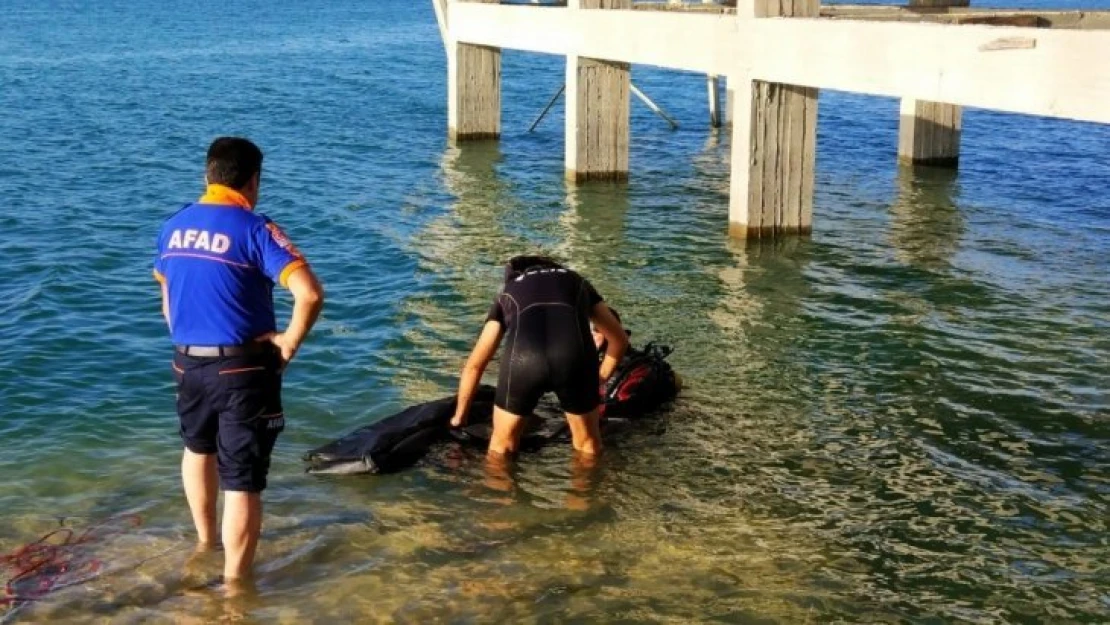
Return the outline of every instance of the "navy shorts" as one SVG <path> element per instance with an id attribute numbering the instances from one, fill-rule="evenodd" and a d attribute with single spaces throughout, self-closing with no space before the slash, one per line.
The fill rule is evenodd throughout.
<path id="1" fill-rule="evenodd" d="M 186 448 L 197 454 L 216 454 L 220 487 L 226 491 L 261 492 L 266 486 L 271 454 L 277 438 L 285 426 L 281 397 L 280 359 L 275 349 L 253 354 L 219 357 L 194 357 L 175 352 L 173 363 L 174 376 L 177 383 L 177 410 L 180 422 L 180 434 Z"/>

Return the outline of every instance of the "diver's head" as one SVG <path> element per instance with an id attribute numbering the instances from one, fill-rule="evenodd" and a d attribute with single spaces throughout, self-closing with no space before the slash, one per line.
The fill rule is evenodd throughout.
<path id="1" fill-rule="evenodd" d="M 532 255 L 522 255 L 511 258 L 506 264 L 505 269 L 504 280 L 506 284 L 518 278 L 528 271 L 538 269 L 565 269 L 565 267 L 551 258 L 546 256 Z"/>
<path id="2" fill-rule="evenodd" d="M 606 341 L 602 333 L 596 328 L 595 324 L 591 321 L 590 328 L 595 346 L 599 351 L 603 351 L 606 346 Z M 616 309 L 609 305 L 609 310 L 618 321 L 623 323 L 619 314 Z"/>

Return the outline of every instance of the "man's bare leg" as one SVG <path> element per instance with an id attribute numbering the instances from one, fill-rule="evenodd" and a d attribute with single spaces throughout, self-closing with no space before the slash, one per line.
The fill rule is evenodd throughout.
<path id="1" fill-rule="evenodd" d="M 512 458 L 511 454 L 500 454 L 491 452 L 486 455 L 485 466 L 485 477 L 484 484 L 490 489 L 505 493 L 511 492 L 513 487 Z M 503 503 L 511 503 L 511 499 L 506 499 Z"/>
<path id="2" fill-rule="evenodd" d="M 571 470 L 570 489 L 567 493 L 566 505 L 569 510 L 585 511 L 589 510 L 592 491 L 596 486 L 597 470 L 599 465 L 600 455 L 580 453 L 576 451 L 573 455 L 571 461 Z"/>
<path id="3" fill-rule="evenodd" d="M 566 413 L 572 436 L 572 444 L 576 452 L 591 456 L 599 455 L 603 449 L 600 431 L 600 418 L 597 408 L 584 415 Z"/>
<path id="4" fill-rule="evenodd" d="M 185 448 L 182 460 L 182 479 L 185 493 L 197 533 L 199 546 L 203 548 L 213 548 L 218 541 L 216 517 L 216 508 L 218 495 L 216 454 L 197 454 Z"/>
<path id="5" fill-rule="evenodd" d="M 262 513 L 261 493 L 240 491 L 225 491 L 224 513 L 222 531 L 225 554 L 224 576 L 225 582 L 242 579 L 250 575 L 261 529 Z"/>
<path id="6" fill-rule="evenodd" d="M 493 429 L 488 450 L 488 454 L 507 455 L 516 453 L 519 447 L 519 443 L 525 424 L 525 419 L 495 406 L 493 412 Z"/>

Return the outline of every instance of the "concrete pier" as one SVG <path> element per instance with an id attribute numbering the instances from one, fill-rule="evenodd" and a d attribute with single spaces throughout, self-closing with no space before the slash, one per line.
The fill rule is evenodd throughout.
<path id="1" fill-rule="evenodd" d="M 958 7 L 966 7 L 970 5 L 970 0 L 909 0 L 909 7 L 922 8 Z"/>
<path id="2" fill-rule="evenodd" d="M 901 102 L 898 149 L 898 157 L 900 162 L 907 165 L 924 165 L 946 167 L 957 167 L 959 157 L 962 107 L 941 103 L 904 98 Z"/>
<path id="3" fill-rule="evenodd" d="M 818 89 L 756 80 L 749 80 L 737 85 L 734 102 L 733 142 L 729 222 L 729 235 L 739 238 L 764 238 L 790 234 L 805 234 L 811 231 L 815 162 Z M 777 0 L 755 0 L 741 9 L 751 11 L 751 17 L 817 17 L 819 9 L 819 0 L 796 0 L 784 3 Z"/>
<path id="4" fill-rule="evenodd" d="M 734 113 L 734 103 L 735 99 L 734 78 L 728 75 L 725 80 L 725 96 L 723 120 L 724 124 L 728 125 L 732 124 Z"/>
<path id="5" fill-rule="evenodd" d="M 577 182 L 592 180 L 627 180 L 629 168 L 629 141 L 631 73 L 629 64 L 568 54 L 566 69 L 566 124 L 565 165 L 566 179 Z M 568 9 L 572 11 L 606 9 L 631 9 L 631 0 L 568 0 Z"/>
<path id="6" fill-rule="evenodd" d="M 501 122 L 501 48 L 455 42 L 445 42 L 448 46 L 448 116 L 449 138 L 457 141 L 495 139 L 500 138 Z M 497 4 L 499 0 L 468 0 L 476 2 Z"/>
<path id="7" fill-rule="evenodd" d="M 493 1 L 432 0 L 448 51 L 451 80 L 449 114 L 453 134 L 459 137 L 496 136 L 499 130 L 499 64 L 491 61 L 502 47 L 567 57 L 567 174 L 575 180 L 624 178 L 628 172 L 628 66 L 635 63 L 726 78 L 728 100 L 723 116 L 733 124 L 728 230 L 736 237 L 761 238 L 811 231 L 818 89 L 830 89 L 906 100 L 903 152 L 911 162 L 935 162 L 958 158 L 960 106 L 1110 124 L 1110 64 L 1091 61 L 1110 57 L 1110 12 L 1001 10 L 952 7 L 952 0 L 932 0 L 928 6 L 819 6 L 818 0 L 741 0 L 735 8 L 707 5 L 629 4 L 629 0 L 568 0 L 567 6 L 503 5 Z M 486 61 L 468 60 L 469 51 Z"/>
<path id="8" fill-rule="evenodd" d="M 715 75 L 707 75 L 707 93 L 709 105 L 709 118 L 711 127 L 718 128 L 722 126 L 724 122 L 721 112 L 720 81 L 719 77 Z"/>
<path id="9" fill-rule="evenodd" d="M 949 104 L 904 98 L 901 102 L 898 148 L 898 159 L 902 164 L 954 167 L 958 164 L 962 111 L 961 107 Z M 969 6 L 971 0 L 909 0 L 910 8 L 940 8 Z"/>

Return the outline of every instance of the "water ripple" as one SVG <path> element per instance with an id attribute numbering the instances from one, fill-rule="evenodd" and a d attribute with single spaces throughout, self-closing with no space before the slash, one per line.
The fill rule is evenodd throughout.
<path id="1" fill-rule="evenodd" d="M 571 186 L 563 183 L 561 102 L 533 134 L 524 132 L 563 78 L 562 59 L 505 52 L 501 142 L 446 146 L 443 50 L 429 4 L 340 2 L 307 10 L 297 2 L 212 4 L 142 12 L 115 0 L 67 8 L 14 0 L 0 26 L 0 127 L 0 246 L 10 269 L 0 292 L 0 551 L 8 552 L 66 522 L 87 524 L 126 510 L 142 513 L 144 526 L 89 548 L 113 568 L 101 578 L 66 589 L 18 615 L 34 621 L 141 622 L 164 620 L 354 621 L 689 622 L 1107 621 L 1107 521 L 1110 517 L 1110 283 L 1104 278 L 1110 228 L 1106 127 L 967 110 L 960 173 L 896 168 L 897 102 L 840 93 L 822 93 L 814 237 L 745 245 L 726 241 L 729 134 L 705 129 L 703 77 L 636 67 L 636 84 L 681 121 L 676 132 L 634 102 L 631 183 Z M 252 135 L 267 151 L 261 207 L 304 248 L 329 293 L 325 316 L 287 374 L 289 426 L 275 453 L 259 573 L 260 598 L 228 603 L 206 584 L 218 573 L 218 561 L 187 559 L 190 527 L 179 494 L 177 429 L 165 331 L 150 270 L 157 224 L 200 191 L 203 149 L 223 132 Z M 406 473 L 372 479 L 326 479 L 302 474 L 299 453 L 402 406 L 448 393 L 497 287 L 500 262 L 515 253 L 550 252 L 584 271 L 630 324 L 636 344 L 656 340 L 677 347 L 671 359 L 687 384 L 671 412 L 612 439 L 598 469 L 584 470 L 561 445 L 530 455 L 508 475 L 490 469 L 475 450 L 446 445 Z M 289 296 L 278 294 L 279 315 L 288 315 Z"/>

